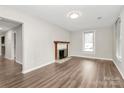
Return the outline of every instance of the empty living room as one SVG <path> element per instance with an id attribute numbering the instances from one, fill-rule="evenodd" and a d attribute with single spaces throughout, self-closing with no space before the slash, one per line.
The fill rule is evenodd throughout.
<path id="1" fill-rule="evenodd" d="M 0 88 L 124 88 L 124 5 L 0 5 Z"/>

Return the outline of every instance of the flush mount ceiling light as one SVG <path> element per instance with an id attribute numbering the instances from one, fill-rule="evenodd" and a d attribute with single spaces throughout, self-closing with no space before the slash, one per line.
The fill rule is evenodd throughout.
<path id="1" fill-rule="evenodd" d="M 97 17 L 98 20 L 102 19 L 102 17 Z"/>
<path id="2" fill-rule="evenodd" d="M 71 19 L 76 19 L 80 17 L 81 16 L 81 12 L 79 11 L 73 11 L 75 10 L 68 12 L 67 17 Z"/>

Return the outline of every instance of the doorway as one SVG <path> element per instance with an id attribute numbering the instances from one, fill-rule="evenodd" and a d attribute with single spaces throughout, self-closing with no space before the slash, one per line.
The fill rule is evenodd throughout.
<path id="1" fill-rule="evenodd" d="M 1 56 L 4 57 L 5 55 L 5 36 L 2 36 L 1 39 Z"/>
<path id="2" fill-rule="evenodd" d="M 12 65 L 14 66 L 12 67 L 17 67 L 13 65 L 17 65 L 18 65 L 20 69 L 21 66 L 21 70 L 22 72 L 23 65 L 22 61 L 23 61 L 22 57 L 23 58 L 22 50 L 23 52 L 22 42 L 23 44 L 22 39 L 22 27 L 23 23 L 8 19 L 4 18 L 1 18 L 0 16 L 0 47 L 1 45 L 0 50 L 0 62 L 1 62 L 0 64 L 8 65 Z M 8 61 L 7 63 L 4 61 Z M 4 68 L 3 69 L 4 71 Z"/>

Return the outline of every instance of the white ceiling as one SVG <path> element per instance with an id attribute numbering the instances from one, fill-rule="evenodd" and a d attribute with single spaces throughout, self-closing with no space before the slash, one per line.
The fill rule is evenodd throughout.
<path id="1" fill-rule="evenodd" d="M 1 18 L 0 16 L 0 28 L 2 28 L 0 31 L 0 33 L 6 32 L 7 31 L 21 24 L 19 23 L 5 18 Z"/>
<path id="2" fill-rule="evenodd" d="M 12 8 L 18 9 L 27 13 L 29 13 L 33 15 L 37 16 L 43 19 L 48 21 L 49 22 L 65 29 L 71 31 L 78 31 L 83 29 L 92 28 L 103 27 L 112 25 L 116 20 L 119 14 L 122 7 L 123 6 L 115 5 L 64 5 L 41 5 L 37 6 L 32 5 L 29 5 L 25 6 L 8 6 Z M 77 10 L 82 12 L 82 16 L 77 19 L 72 20 L 66 17 L 67 13 L 73 10 Z M 102 19 L 98 20 L 97 17 L 102 17 Z"/>

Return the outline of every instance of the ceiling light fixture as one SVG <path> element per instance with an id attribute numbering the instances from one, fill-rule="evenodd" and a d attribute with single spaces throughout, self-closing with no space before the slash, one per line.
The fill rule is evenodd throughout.
<path id="1" fill-rule="evenodd" d="M 73 11 L 75 10 L 68 12 L 67 17 L 69 17 L 71 19 L 76 19 L 80 17 L 81 16 L 81 12 L 79 11 Z"/>
<path id="2" fill-rule="evenodd" d="M 102 17 L 97 17 L 98 20 L 102 19 Z"/>

